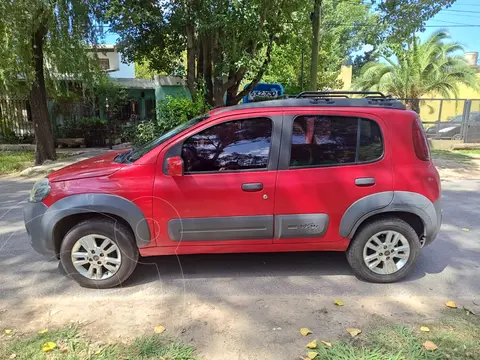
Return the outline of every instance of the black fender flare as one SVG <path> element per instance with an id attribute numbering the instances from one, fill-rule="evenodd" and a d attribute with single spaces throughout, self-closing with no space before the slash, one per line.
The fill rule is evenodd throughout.
<path id="1" fill-rule="evenodd" d="M 411 213 L 417 215 L 423 222 L 425 229 L 425 234 L 428 238 L 436 235 L 441 224 L 441 212 L 439 202 L 435 204 L 423 195 L 417 193 L 405 191 L 390 191 L 370 195 L 358 200 L 348 208 L 342 217 L 339 230 L 341 236 L 345 238 L 352 238 L 361 223 L 371 216 L 382 213 L 394 212 L 398 211 Z"/>
<path id="2" fill-rule="evenodd" d="M 45 212 L 42 219 L 42 227 L 46 234 L 53 234 L 56 224 L 64 218 L 75 214 L 90 213 L 110 214 L 115 215 L 123 219 L 129 224 L 133 231 L 138 248 L 150 244 L 151 236 L 149 226 L 143 213 L 138 206 L 131 201 L 122 197 L 115 195 L 91 193 L 88 194 L 80 194 L 68 196 L 57 201 L 48 208 Z"/>

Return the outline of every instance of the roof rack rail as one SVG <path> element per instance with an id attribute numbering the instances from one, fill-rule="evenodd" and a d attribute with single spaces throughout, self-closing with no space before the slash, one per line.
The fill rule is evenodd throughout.
<path id="1" fill-rule="evenodd" d="M 312 98 L 310 97 L 319 98 L 350 98 L 349 95 L 365 95 L 364 98 L 383 99 L 391 99 L 391 95 L 387 95 L 387 96 L 380 92 L 360 91 L 303 91 L 296 96 L 296 98 Z"/>

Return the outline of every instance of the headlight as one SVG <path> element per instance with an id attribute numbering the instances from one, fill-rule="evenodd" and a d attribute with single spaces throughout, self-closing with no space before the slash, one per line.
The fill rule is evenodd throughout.
<path id="1" fill-rule="evenodd" d="M 49 179 L 48 181 L 47 177 L 36 182 L 33 187 L 30 193 L 29 200 L 31 202 L 39 202 L 45 198 L 49 193 L 51 188 L 49 184 Z"/>

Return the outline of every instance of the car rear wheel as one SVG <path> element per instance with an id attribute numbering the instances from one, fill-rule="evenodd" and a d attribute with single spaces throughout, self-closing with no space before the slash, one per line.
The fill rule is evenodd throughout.
<path id="1" fill-rule="evenodd" d="M 347 259 L 356 275 L 361 278 L 371 282 L 384 283 L 395 282 L 405 277 L 413 267 L 420 249 L 420 242 L 417 234 L 411 226 L 400 218 L 392 217 L 387 217 L 373 221 L 363 226 L 355 236 L 347 252 Z"/>
<path id="2" fill-rule="evenodd" d="M 60 260 L 67 274 L 84 287 L 95 288 L 110 288 L 119 285 L 129 277 L 135 268 L 138 258 L 138 251 L 131 230 L 124 225 L 112 219 L 104 218 L 94 218 L 82 222 L 73 227 L 66 235 L 61 245 L 60 252 Z"/>

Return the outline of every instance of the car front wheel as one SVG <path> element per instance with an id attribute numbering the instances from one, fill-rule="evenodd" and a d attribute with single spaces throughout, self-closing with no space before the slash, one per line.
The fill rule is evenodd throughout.
<path id="1" fill-rule="evenodd" d="M 131 230 L 121 223 L 110 218 L 94 218 L 82 222 L 73 227 L 66 235 L 61 245 L 60 252 L 60 260 L 67 274 L 84 287 L 95 288 L 110 288 L 119 285 L 129 277 L 135 268 L 138 258 L 138 251 Z"/>
<path id="2" fill-rule="evenodd" d="M 356 275 L 361 278 L 371 282 L 384 283 L 388 283 L 397 281 L 405 277 L 413 267 L 420 250 L 420 242 L 417 234 L 413 228 L 406 222 L 400 218 L 392 217 L 386 217 L 374 221 L 362 227 L 355 236 L 347 252 L 347 259 Z"/>

